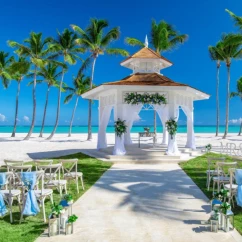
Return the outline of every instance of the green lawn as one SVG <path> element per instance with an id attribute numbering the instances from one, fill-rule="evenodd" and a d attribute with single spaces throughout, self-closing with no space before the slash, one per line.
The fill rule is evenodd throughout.
<path id="1" fill-rule="evenodd" d="M 211 153 L 198 157 L 197 157 L 187 162 L 181 163 L 180 164 L 181 167 L 186 173 L 197 185 L 204 193 L 210 200 L 212 197 L 212 189 L 209 190 L 211 191 L 207 191 L 206 186 L 206 172 L 208 164 L 207 162 L 207 158 L 208 156 L 217 157 L 221 157 L 221 155 L 212 153 Z M 237 206 L 236 207 L 232 209 L 235 215 L 235 226 L 238 231 L 242 234 L 242 208 Z M 226 161 L 235 161 L 235 160 L 228 156 L 223 155 L 223 157 L 226 157 Z M 237 161 L 240 168 L 242 168 L 242 161 Z"/>
<path id="2" fill-rule="evenodd" d="M 25 217 L 25 219 L 20 225 L 19 222 L 20 214 L 17 206 L 14 206 L 14 212 L 13 216 L 15 221 L 12 225 L 9 220 L 9 213 L 4 217 L 0 219 L 0 242 L 28 242 L 33 241 L 47 228 L 47 224 L 44 224 L 43 219 L 42 212 L 35 217 L 31 216 L 29 217 Z M 77 195 L 76 189 L 76 185 L 72 181 L 68 187 L 68 193 L 73 195 L 74 200 L 76 200 L 94 184 L 101 176 L 106 170 L 110 168 L 112 164 L 108 162 L 104 162 L 80 153 L 75 154 L 57 158 L 53 160 L 58 163 L 58 159 L 63 158 L 67 159 L 74 158 L 79 158 L 78 167 L 78 171 L 82 171 L 84 175 L 84 179 L 85 191 L 82 190 L 81 185 L 79 180 L 80 193 Z M 55 190 L 53 195 L 55 203 L 60 201 L 60 195 Z M 47 216 L 51 210 L 50 205 L 50 201 L 46 199 L 46 208 Z M 72 212 L 75 213 L 75 211 Z"/>

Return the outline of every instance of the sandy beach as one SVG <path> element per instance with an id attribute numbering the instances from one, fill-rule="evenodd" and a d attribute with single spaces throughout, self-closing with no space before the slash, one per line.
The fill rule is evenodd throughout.
<path id="1" fill-rule="evenodd" d="M 22 141 L 26 134 L 22 133 L 18 133 L 16 138 L 10 138 L 10 134 L 6 133 L 0 133 L 0 143 L 1 147 L 0 152 L 0 164 L 3 164 L 3 159 L 23 160 L 30 161 L 28 160 L 56 157 L 96 149 L 97 134 L 93 134 L 93 141 L 86 141 L 87 134 L 73 134 L 72 137 L 67 137 L 67 134 L 56 134 L 51 141 L 46 141 L 47 133 L 44 138 L 39 138 L 37 134 L 33 134 L 32 138 L 27 141 Z M 222 134 L 219 135 L 219 137 L 215 137 L 213 133 L 198 133 L 195 135 L 196 139 L 196 144 L 198 149 L 202 148 L 209 143 L 215 148 L 220 147 L 220 142 L 223 142 L 223 144 L 230 142 L 234 143 L 238 146 L 242 141 L 242 136 L 237 136 L 237 134 L 229 134 L 227 139 L 222 139 Z M 179 146 L 184 146 L 186 142 L 186 134 L 177 134 L 177 141 Z M 114 145 L 114 134 L 107 134 L 108 145 Z M 134 143 L 138 141 L 138 136 L 137 132 L 132 134 L 132 139 Z M 162 135 L 160 134 L 158 137 L 158 143 L 161 142 Z M 147 143 L 152 142 L 151 140 L 144 140 L 141 142 Z"/>

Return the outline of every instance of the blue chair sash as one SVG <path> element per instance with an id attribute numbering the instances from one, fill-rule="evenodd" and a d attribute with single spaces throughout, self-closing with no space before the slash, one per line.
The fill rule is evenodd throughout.
<path id="1" fill-rule="evenodd" d="M 235 176 L 236 182 L 238 186 L 236 198 L 237 204 L 242 207 L 242 169 L 236 169 L 235 172 Z"/>
<path id="2" fill-rule="evenodd" d="M 25 204 L 23 211 L 23 215 L 31 216 L 36 215 L 38 214 L 40 210 L 38 204 L 34 190 L 33 190 L 36 183 L 36 172 L 22 172 L 21 175 L 21 179 L 25 186 L 28 190 L 26 197 Z"/>
<path id="3" fill-rule="evenodd" d="M 7 212 L 7 210 L 3 196 L 3 195 L 0 191 L 0 216 L 4 216 Z M 6 183 L 6 173 L 0 173 L 0 185 L 1 189 L 3 185 L 4 186 Z"/>

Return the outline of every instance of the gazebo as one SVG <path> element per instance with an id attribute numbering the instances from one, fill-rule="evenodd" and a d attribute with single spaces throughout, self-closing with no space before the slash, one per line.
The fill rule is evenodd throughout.
<path id="1" fill-rule="evenodd" d="M 121 66 L 131 69 L 133 73 L 119 81 L 105 83 L 83 94 L 82 97 L 86 99 L 99 100 L 99 129 L 98 134 L 97 149 L 107 148 L 106 130 L 110 117 L 113 108 L 114 114 L 114 120 L 125 120 L 128 127 L 126 132 L 121 138 L 116 135 L 113 155 L 124 155 L 126 152 L 124 147 L 132 144 L 130 131 L 133 125 L 136 116 L 145 107 L 156 111 L 161 121 L 163 128 L 163 133 L 162 144 L 167 145 L 166 155 L 175 155 L 179 153 L 175 134 L 172 138 L 167 131 L 166 122 L 171 119 L 178 121 L 179 115 L 179 108 L 181 108 L 187 117 L 187 137 L 186 148 L 196 149 L 194 133 L 194 109 L 193 102 L 199 100 L 208 99 L 209 95 L 188 85 L 173 81 L 159 72 L 163 69 L 172 66 L 171 62 L 148 47 L 148 41 L 146 41 L 146 46 L 128 58 L 121 62 Z M 142 94 L 155 95 L 163 96 L 166 100 L 166 104 L 145 104 L 137 102 L 136 104 L 127 103 L 126 98 L 130 94 Z"/>

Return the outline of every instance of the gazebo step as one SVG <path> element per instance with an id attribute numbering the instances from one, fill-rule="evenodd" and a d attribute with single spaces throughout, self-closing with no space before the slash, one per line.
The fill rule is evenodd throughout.
<path id="1" fill-rule="evenodd" d="M 109 155 L 109 159 L 112 160 L 131 160 L 129 161 L 134 160 L 134 161 L 151 160 L 155 161 L 166 160 L 180 160 L 181 158 L 181 156 L 171 156 L 163 155 L 157 156 L 153 156 L 145 155 L 147 156 L 139 155 L 129 155 L 119 156 Z"/>

